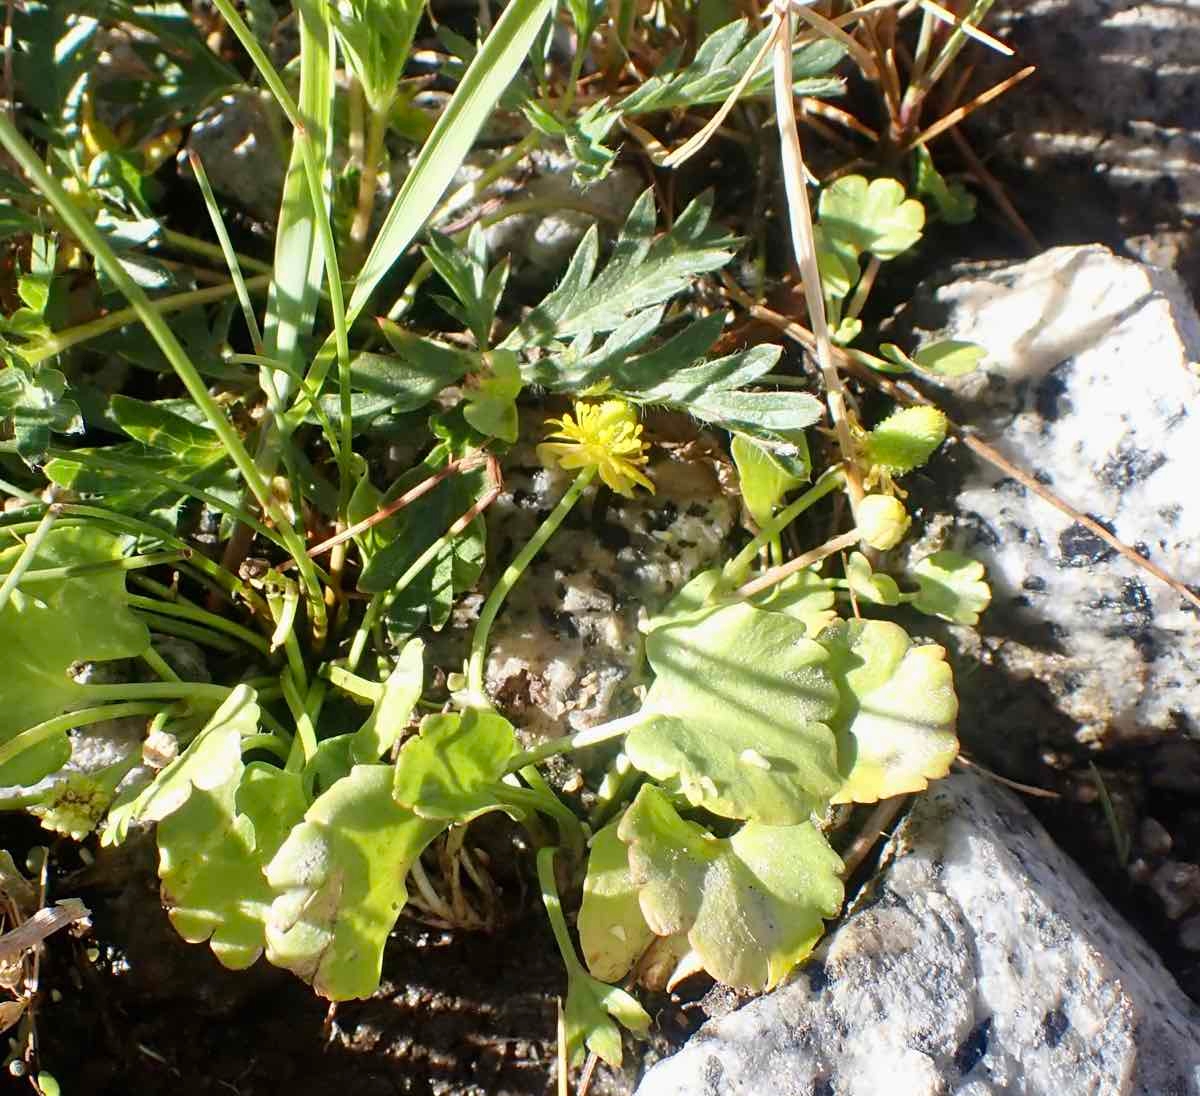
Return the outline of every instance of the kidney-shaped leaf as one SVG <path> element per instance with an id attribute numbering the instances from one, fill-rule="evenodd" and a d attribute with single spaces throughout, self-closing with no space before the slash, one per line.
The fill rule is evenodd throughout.
<path id="1" fill-rule="evenodd" d="M 629 862 L 634 883 L 638 886 L 642 911 L 652 929 L 663 937 L 683 932 L 711 975 L 727 985 L 757 992 L 773 987 L 810 951 L 823 932 L 823 919 L 836 916 L 842 905 L 841 861 L 812 823 L 780 827 L 748 823 L 729 839 L 719 839 L 680 817 L 663 791 L 646 784 L 620 822 L 620 838 L 629 845 Z"/>
<path id="2" fill-rule="evenodd" d="M 837 689 L 824 667 L 827 651 L 805 635 L 805 625 L 789 616 L 734 603 L 657 627 L 646 638 L 647 657 L 656 675 L 643 707 L 648 720 L 629 732 L 624 749 L 636 767 L 662 781 L 677 778 L 687 799 L 725 817 L 751 819 L 777 826 L 804 821 L 841 786 L 835 738 L 827 723 L 837 709 Z"/>
<path id="3" fill-rule="evenodd" d="M 465 821 L 497 808 L 497 788 L 509 760 L 517 749 L 513 727 L 501 716 L 493 712 L 470 709 L 461 714 L 452 713 L 427 716 L 421 723 L 420 734 L 406 742 L 397 760 L 393 795 L 396 801 L 422 818 Z"/>
<path id="4" fill-rule="evenodd" d="M 868 252 L 883 260 L 891 260 L 912 246 L 921 236 L 925 219 L 924 207 L 916 199 L 906 199 L 903 186 L 892 178 L 879 178 L 869 181 L 858 174 L 841 178 L 823 190 L 819 202 L 820 226 L 825 234 L 852 247 L 857 252 Z"/>
<path id="5" fill-rule="evenodd" d="M 267 957 L 272 964 L 291 970 L 329 1000 L 343 1000 L 370 996 L 378 988 L 385 942 L 407 900 L 406 876 L 413 862 L 444 827 L 444 822 L 422 820 L 392 799 L 393 769 L 387 765 L 359 765 L 314 802 L 266 868 L 267 880 L 277 893 L 267 923 Z"/>
<path id="6" fill-rule="evenodd" d="M 839 621 L 822 632 L 818 640 L 830 653 L 828 668 L 837 681 L 843 699 L 834 723 L 847 782 L 833 799 L 836 803 L 868 802 L 925 789 L 929 780 L 945 776 L 959 748 L 955 732 L 957 705 L 950 668 L 943 648 L 934 644 L 914 645 L 902 628 L 891 622 L 876 620 Z"/>

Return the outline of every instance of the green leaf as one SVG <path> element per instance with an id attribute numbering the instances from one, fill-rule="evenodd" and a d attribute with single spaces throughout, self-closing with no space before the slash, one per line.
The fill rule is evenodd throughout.
<path id="1" fill-rule="evenodd" d="M 775 986 L 811 950 L 824 931 L 823 920 L 837 916 L 842 904 L 841 861 L 811 822 L 782 827 L 747 823 L 730 838 L 719 840 L 694 823 L 682 819 L 662 790 L 646 784 L 620 822 L 619 837 L 628 845 L 630 869 L 645 917 L 653 931 L 662 937 L 684 933 L 711 975 L 727 985 L 757 993 Z"/>
<path id="2" fill-rule="evenodd" d="M 958 340 L 942 340 L 923 346 L 914 353 L 912 359 L 913 363 L 918 369 L 943 377 L 957 377 L 973 372 L 987 355 L 986 349 L 974 343 Z"/>
<path id="3" fill-rule="evenodd" d="M 622 989 L 593 978 L 581 968 L 569 972 L 568 991 L 564 1008 L 567 1059 L 573 1064 L 579 1064 L 583 1059 L 585 1047 L 615 1069 L 620 1069 L 623 1057 L 620 1030 L 617 1023 L 634 1032 L 643 1033 L 649 1029 L 650 1017 L 634 997 Z"/>
<path id="4" fill-rule="evenodd" d="M 18 454 L 30 462 L 43 459 L 50 442 L 50 433 L 73 434 L 82 432 L 83 424 L 77 402 L 64 396 L 66 389 L 66 378 L 60 371 L 43 366 L 33 372 L 16 363 L 0 367 L 0 427 L 10 423 Z M 5 347 L 0 344 L 0 358 L 4 355 Z"/>
<path id="5" fill-rule="evenodd" d="M 507 282 L 509 267 L 507 259 L 489 271 L 486 237 L 478 221 L 470 231 L 465 248 L 459 248 L 452 239 L 435 231 L 430 230 L 430 245 L 423 249 L 431 265 L 453 292 L 458 304 L 438 298 L 444 309 L 461 322 L 472 332 L 479 348 L 487 348 L 500 297 Z"/>
<path id="6" fill-rule="evenodd" d="M 362 352 L 353 357 L 350 368 L 352 390 L 351 413 L 356 431 L 364 429 L 381 416 L 412 411 L 428 405 L 442 389 L 459 381 L 468 369 L 478 367 L 475 357 L 443 347 L 433 342 L 412 336 L 403 342 L 403 349 L 395 356 Z M 339 396 L 329 393 L 321 398 L 322 411 L 336 425 L 341 421 Z"/>
<path id="7" fill-rule="evenodd" d="M 536 306 L 502 343 L 503 348 L 516 350 L 544 345 L 553 340 L 585 332 L 600 333 L 617 328 L 630 314 L 662 303 L 689 287 L 696 275 L 717 269 L 731 261 L 735 240 L 708 228 L 712 195 L 704 195 L 688 204 L 670 231 L 655 240 L 654 191 L 646 190 L 635 202 L 606 267 L 596 274 L 600 239 L 594 225 L 589 229 L 573 256 L 558 286 Z"/>
<path id="8" fill-rule="evenodd" d="M 924 209 L 919 201 L 905 198 L 904 187 L 894 179 L 880 178 L 868 182 L 862 175 L 843 176 L 821 192 L 819 203 L 820 227 L 829 239 L 852 248 L 855 253 L 868 252 L 883 260 L 892 259 L 912 247 L 921 237 L 925 218 Z"/>
<path id="9" fill-rule="evenodd" d="M 921 612 L 960 624 L 973 626 L 978 624 L 980 615 L 991 602 L 991 589 L 985 581 L 983 564 L 955 552 L 944 550 L 920 560 L 913 569 L 913 576 L 920 587 L 912 602 L 913 606 Z"/>
<path id="10" fill-rule="evenodd" d="M 0 613 L 0 648 L 6 655 L 0 662 L 0 696 L 21 699 L 0 706 L 0 745 L 8 741 L 20 731 L 83 705 L 84 690 L 69 676 L 73 663 L 138 657 L 150 647 L 150 635 L 144 623 L 128 607 L 124 573 L 114 569 L 14 591 Z M 42 543 L 34 564 L 37 569 L 118 559 L 122 554 L 120 538 L 91 526 L 53 528 Z M 62 766 L 70 756 L 70 742 L 64 732 L 0 766 L 0 785 L 31 785 Z M 0 552 L 0 575 L 7 575 L 20 557 L 24 547 L 18 545 Z"/>
<path id="11" fill-rule="evenodd" d="M 593 976 L 605 982 L 612 982 L 624 977 L 654 940 L 655 935 L 642 914 L 638 894 L 630 872 L 627 847 L 618 835 L 619 822 L 613 822 L 599 831 L 591 841 L 581 908 L 578 917 L 578 929 L 581 949 L 588 968 Z"/>
<path id="12" fill-rule="evenodd" d="M 361 84 L 369 107 L 375 113 L 387 112 L 395 100 L 417 27 L 424 11 L 424 0 L 350 0 L 344 5 L 329 5 L 329 11 L 344 57 Z"/>
<path id="13" fill-rule="evenodd" d="M 747 509 L 756 523 L 761 527 L 773 516 L 774 510 L 788 492 L 811 479 L 811 463 L 806 442 L 794 447 L 792 452 L 771 448 L 738 433 L 732 440 L 731 450 L 738 472 L 740 490 Z"/>
<path id="14" fill-rule="evenodd" d="M 371 716 L 353 736 L 350 743 L 350 755 L 355 763 L 375 763 L 395 746 L 402 737 L 422 692 L 424 667 L 423 662 L 424 643 L 416 637 L 404 645 L 392 671 L 383 685 L 382 694 L 375 703 Z"/>
<path id="15" fill-rule="evenodd" d="M 824 406 L 816 397 L 804 392 L 763 392 L 717 391 L 708 393 L 686 405 L 688 410 L 699 419 L 732 431 L 740 431 L 769 441 L 798 445 L 805 429 L 819 421 L 824 412 Z"/>
<path id="16" fill-rule="evenodd" d="M 190 464 L 210 463 L 223 454 L 221 443 L 212 430 L 188 419 L 159 404 L 150 403 L 117 394 L 111 398 L 110 407 L 113 416 L 124 432 L 143 445 L 165 451 Z"/>
<path id="17" fill-rule="evenodd" d="M 497 713 L 470 709 L 462 714 L 452 713 L 427 716 L 422 721 L 419 735 L 406 742 L 397 759 L 393 795 L 398 803 L 421 818 L 465 822 L 499 807 L 498 787 L 508 762 L 518 749 L 512 725 Z"/>
<path id="18" fill-rule="evenodd" d="M 756 598 L 754 603 L 761 608 L 785 614 L 801 622 L 804 626 L 808 635 L 814 637 L 830 623 L 835 615 L 832 611 L 837 599 L 830 581 L 821 577 L 815 569 L 810 568 L 796 572 Z"/>
<path id="19" fill-rule="evenodd" d="M 726 818 L 747 818 L 783 826 L 804 820 L 840 787 L 835 738 L 827 723 L 837 708 L 837 690 L 823 665 L 828 656 L 821 646 L 805 636 L 804 624 L 785 615 L 738 603 L 691 615 L 655 628 L 646 638 L 646 656 L 656 675 L 642 709 L 649 720 L 628 733 L 624 751 L 638 768 L 659 780 L 678 779 L 684 795 L 692 802 Z"/>
<path id="20" fill-rule="evenodd" d="M 820 634 L 817 641 L 830 652 L 828 670 L 836 679 L 842 698 L 834 723 L 846 782 L 833 799 L 834 803 L 871 802 L 925 789 L 929 780 L 945 777 L 958 750 L 955 726 L 958 705 L 944 649 L 934 644 L 915 646 L 901 627 L 886 620 L 838 621 Z"/>
<path id="21" fill-rule="evenodd" d="M 868 433 L 863 445 L 865 456 L 872 466 L 879 468 L 891 475 L 902 475 L 924 465 L 945 439 L 949 423 L 944 413 L 933 407 L 921 405 L 898 409 Z"/>
<path id="22" fill-rule="evenodd" d="M 900 604 L 900 591 L 895 581 L 887 574 L 873 572 L 868 558 L 859 552 L 852 552 L 847 560 L 845 574 L 851 592 L 860 600 L 879 605 L 894 606 Z"/>
<path id="23" fill-rule="evenodd" d="M 258 729 L 259 709 L 253 690 L 238 686 L 187 748 L 122 812 L 129 821 L 158 822 L 159 872 L 163 887 L 163 900 L 175 929 L 190 943 L 208 942 L 215 956 L 225 966 L 238 970 L 252 965 L 265 946 L 265 922 L 274 896 L 263 874 L 265 866 L 306 808 L 299 775 L 258 763 L 242 765 L 241 740 Z"/>
<path id="24" fill-rule="evenodd" d="M 359 314 L 382 278 L 391 270 L 429 218 L 504 91 L 521 66 L 534 39 L 553 8 L 552 0 L 510 0 L 472 61 L 409 172 L 360 271 L 347 311 L 351 318 Z"/>
<path id="25" fill-rule="evenodd" d="M 751 24 L 745 19 L 729 23 L 708 36 L 700 46 L 692 63 L 684 68 L 676 69 L 672 60 L 616 105 L 624 116 L 725 102 L 755 59 L 769 32 L 767 28 L 750 37 Z M 844 49 L 830 38 L 802 45 L 793 55 L 793 77 L 797 96 L 827 96 L 841 93 L 842 81 L 827 75 L 842 57 Z M 743 99 L 771 94 L 771 57 L 769 53 L 742 93 Z"/>
<path id="26" fill-rule="evenodd" d="M 463 391 L 463 415 L 468 424 L 485 436 L 498 438 L 509 443 L 516 443 L 518 435 L 518 420 L 516 400 L 522 388 L 522 378 L 516 355 L 513 351 L 497 350 L 483 355 L 484 370 L 472 376 Z"/>
<path id="27" fill-rule="evenodd" d="M 914 184 L 916 193 L 931 200 L 937 212 L 946 223 L 956 225 L 969 223 L 975 218 L 977 205 L 976 198 L 959 182 L 948 183 L 935 167 L 931 156 L 924 145 L 918 145 L 914 151 Z"/>
<path id="28" fill-rule="evenodd" d="M 368 997 L 378 989 L 385 943 L 407 900 L 406 874 L 428 844 L 446 827 L 443 822 L 420 819 L 392 798 L 393 770 L 389 765 L 359 765 L 310 805 L 301 824 L 296 825 L 266 868 L 266 878 L 276 894 L 267 923 L 267 957 L 272 964 L 288 969 L 310 983 L 318 994 L 334 1001 Z"/>
<path id="29" fill-rule="evenodd" d="M 548 137 L 562 141 L 573 164 L 572 181 L 578 187 L 585 188 L 605 178 L 616 161 L 617 151 L 606 146 L 604 142 L 621 115 L 621 110 L 610 106 L 607 99 L 601 99 L 589 106 L 576 117 L 563 121 L 542 105 L 531 101 L 523 105 L 523 112 L 534 129 Z"/>

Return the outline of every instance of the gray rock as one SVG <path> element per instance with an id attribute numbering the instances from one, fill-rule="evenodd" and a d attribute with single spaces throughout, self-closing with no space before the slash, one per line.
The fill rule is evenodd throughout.
<path id="1" fill-rule="evenodd" d="M 937 335 L 976 341 L 989 351 L 983 370 L 946 384 L 945 398 L 955 414 L 1071 505 L 1099 521 L 1169 574 L 1191 583 L 1200 575 L 1200 496 L 1195 481 L 1200 442 L 1200 320 L 1175 274 L 1116 257 L 1101 246 L 1054 249 L 1029 262 L 962 277 L 935 290 Z M 995 661 L 1012 676 L 1043 683 L 1058 710 L 1079 726 L 1079 741 L 1116 740 L 1177 729 L 1200 735 L 1200 694 L 1195 685 L 1200 660 L 1200 622 L 1196 608 L 1155 578 L 1122 558 L 1108 544 L 988 464 L 970 470 L 957 496 L 958 529 L 936 535 L 985 562 L 995 598 L 984 627 L 1005 638 L 996 644 Z"/>
<path id="2" fill-rule="evenodd" d="M 1055 181 L 1053 186 L 1016 187 L 1017 205 L 1047 221 L 1085 226 L 1081 238 L 1092 238 L 1102 218 L 1112 218 L 1114 230 L 1140 258 L 1181 267 L 1200 277 L 1200 249 L 1195 245 L 1194 222 L 1200 215 L 1200 89 L 1195 60 L 1200 52 L 1200 2 L 1144 5 L 1136 0 L 1010 0 L 992 10 L 987 24 L 1016 50 L 1016 59 L 1005 59 L 983 47 L 972 47 L 970 58 L 979 65 L 971 90 L 991 86 L 1025 63 L 1037 66 L 1037 75 L 974 116 L 969 124 L 982 151 Z M 1066 193 L 1077 197 L 1069 203 L 1061 200 Z"/>
<path id="3" fill-rule="evenodd" d="M 289 152 L 274 135 L 268 112 L 272 107 L 254 94 L 227 95 L 201 114 L 189 133 L 187 147 L 198 154 L 215 191 L 236 203 L 252 216 L 263 221 L 273 223 L 278 215 Z M 191 171 L 182 158 L 180 171 L 190 180 Z"/>
<path id="4" fill-rule="evenodd" d="M 920 801 L 886 848 L 884 868 L 807 967 L 777 991 L 703 1027 L 682 1050 L 647 1073 L 637 1096 L 985 1096 L 989 1094 L 1132 1096 L 1184 1096 L 1200 1093 L 1200 1015 L 1136 934 L 1055 845 L 1018 800 L 972 773 L 942 780 Z"/>

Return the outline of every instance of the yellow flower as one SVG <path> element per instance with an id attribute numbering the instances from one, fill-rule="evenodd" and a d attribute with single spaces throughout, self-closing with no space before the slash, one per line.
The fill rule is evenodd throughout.
<path id="1" fill-rule="evenodd" d="M 620 399 L 607 399 L 599 402 L 577 402 L 574 417 L 569 413 L 559 419 L 547 419 L 547 424 L 556 428 L 537 449 L 538 459 L 548 465 L 555 463 L 568 470 L 595 468 L 606 485 L 619 494 L 632 498 L 634 485 L 640 485 L 653 492 L 655 487 L 639 468 L 648 462 L 635 409 Z"/>

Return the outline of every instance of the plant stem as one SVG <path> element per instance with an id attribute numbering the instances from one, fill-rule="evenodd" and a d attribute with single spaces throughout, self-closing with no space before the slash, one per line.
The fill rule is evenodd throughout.
<path id="1" fill-rule="evenodd" d="M 269 642 L 265 637 L 219 615 L 189 604 L 173 600 L 162 600 L 129 594 L 128 601 L 132 607 L 156 614 L 192 621 L 218 632 L 222 632 L 240 640 L 266 656 L 270 653 Z"/>
<path id="2" fill-rule="evenodd" d="M 107 240 L 90 218 L 70 198 L 8 118 L 0 114 L 0 142 L 52 206 L 71 232 L 93 256 L 97 264 L 130 302 L 196 405 L 203 413 L 265 514 L 273 521 L 289 551 L 296 558 L 301 575 L 310 591 L 310 602 L 318 604 L 313 624 L 315 631 L 323 631 L 325 618 L 318 581 L 311 563 L 304 555 L 304 542 L 279 504 L 233 425 L 208 390 L 201 376 L 172 330 L 146 295 L 124 268 Z"/>
<path id="3" fill-rule="evenodd" d="M 22 357 L 32 365 L 36 365 L 70 348 L 138 321 L 142 318 L 141 310 L 132 306 L 108 313 L 93 320 L 52 333 L 49 337 L 32 344 L 22 350 Z M 188 291 L 146 301 L 148 306 L 161 315 L 216 302 L 238 293 L 238 285 L 231 283 Z M 245 280 L 244 285 L 247 290 L 265 290 L 270 281 L 269 276 L 261 275 Z"/>
<path id="4" fill-rule="evenodd" d="M 571 735 L 549 741 L 513 756 L 506 766 L 506 772 L 515 772 L 528 766 L 538 764 L 550 757 L 596 745 L 620 737 L 648 720 L 652 716 L 640 710 L 634 713 L 590 728 L 586 728 Z"/>
<path id="5" fill-rule="evenodd" d="M 484 666 L 489 632 L 503 603 L 525 570 L 557 530 L 596 474 L 594 466 L 580 471 L 555 508 L 505 570 L 483 606 L 473 635 L 468 668 L 468 690 L 471 705 L 479 707 L 490 707 L 484 689 Z"/>
<path id="6" fill-rule="evenodd" d="M 13 737 L 0 748 L 0 766 L 4 765 L 22 753 L 63 732 L 112 719 L 138 715 L 152 715 L 162 707 L 161 703 L 145 702 L 120 703 L 81 709 L 57 716 L 28 728 Z"/>
<path id="7" fill-rule="evenodd" d="M 169 682 L 180 682 L 182 679 L 152 645 L 141 654 L 143 659 L 151 669 L 161 680 Z"/>
<path id="8" fill-rule="evenodd" d="M 241 650 L 233 639 L 202 626 L 178 619 L 145 612 L 144 610 L 136 610 L 139 616 L 152 631 L 162 634 L 177 636 L 228 654 L 237 654 Z"/>
<path id="9" fill-rule="evenodd" d="M 801 514 L 844 482 L 844 474 L 839 468 L 827 473 L 807 492 L 777 514 L 761 528 L 757 536 L 742 549 L 735 558 L 725 565 L 723 576 L 730 584 L 739 584 L 744 580 L 760 551 L 766 546 Z"/>
<path id="10" fill-rule="evenodd" d="M 59 567 L 27 571 L 19 582 L 23 585 L 57 582 L 113 571 L 126 572 L 168 564 L 191 557 L 191 550 L 173 550 L 129 557 L 67 565 Z"/>
<path id="11" fill-rule="evenodd" d="M 736 597 L 749 598 L 777 584 L 796 572 L 805 569 L 835 553 L 851 547 L 859 541 L 861 534 L 855 528 L 834 538 L 822 545 L 787 562 L 771 568 L 753 580 L 739 587 L 735 592 Z"/>
<path id="12" fill-rule="evenodd" d="M 103 700 L 180 700 L 212 702 L 219 706 L 233 690 L 225 686 L 215 684 L 192 682 L 128 682 L 112 684 L 80 684 L 76 686 L 90 699 Z"/>
<path id="13" fill-rule="evenodd" d="M 179 250 L 192 253 L 216 260 L 223 258 L 222 249 L 209 242 L 174 230 L 163 229 L 163 242 Z M 273 272 L 270 264 L 258 259 L 240 253 L 236 256 L 241 266 L 261 274 L 269 275 Z"/>
<path id="14" fill-rule="evenodd" d="M 13 591 L 17 589 L 25 576 L 27 576 L 37 554 L 62 512 L 58 505 L 50 505 L 24 546 L 18 558 L 0 586 L 0 612 L 4 609 Z"/>
<path id="15" fill-rule="evenodd" d="M 290 755 L 290 744 L 284 741 L 276 734 L 261 733 L 244 737 L 241 741 L 241 749 L 243 753 L 257 749 L 271 752 L 281 761 L 286 763 Z"/>
<path id="16" fill-rule="evenodd" d="M 360 266 L 365 253 L 378 184 L 380 161 L 384 153 L 385 140 L 390 121 L 390 103 L 389 108 L 382 110 L 370 109 L 367 121 L 367 134 L 354 216 L 349 232 L 349 248 L 346 263 L 347 270 L 356 270 Z"/>
<path id="17" fill-rule="evenodd" d="M 567 968 L 570 976 L 584 972 L 572 942 L 562 910 L 554 870 L 555 847 L 548 847 L 539 850 L 537 856 L 537 873 L 542 899 L 546 909 L 552 930 L 564 964 Z"/>

